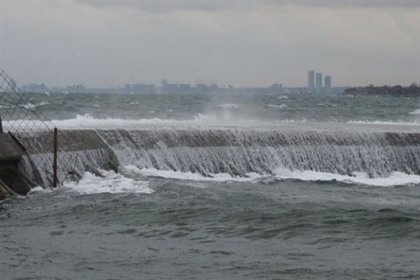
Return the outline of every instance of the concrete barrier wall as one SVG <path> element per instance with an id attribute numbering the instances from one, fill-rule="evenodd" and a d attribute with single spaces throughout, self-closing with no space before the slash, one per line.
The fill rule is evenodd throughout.
<path id="1" fill-rule="evenodd" d="M 41 185 L 47 188 L 51 186 L 52 166 L 40 166 L 45 165 L 45 161 L 41 162 L 38 159 L 45 157 L 52 159 L 52 147 L 48 150 L 49 144 L 47 143 L 52 143 L 52 136 L 51 132 L 39 132 L 31 137 L 23 135 L 15 135 L 20 140 L 18 145 L 9 134 L 0 134 L 0 199 L 16 193 L 24 195 L 35 185 Z M 59 132 L 59 166 L 60 182 L 69 179 L 77 179 L 86 171 L 94 172 L 98 169 L 107 169 L 118 170 L 118 161 L 112 150 L 94 130 L 64 130 Z M 40 146 L 27 154 L 21 146 L 25 147 L 36 144 Z"/>
<path id="2" fill-rule="evenodd" d="M 12 138 L 9 134 L 2 133 L 0 136 L 0 199 L 3 199 L 9 196 L 17 193 L 22 194 L 27 193 L 30 189 L 30 185 L 26 182 L 22 181 L 23 176 L 20 175 L 17 166 L 25 152 Z"/>
<path id="3" fill-rule="evenodd" d="M 19 161 L 22 156 L 24 152 L 12 139 L 9 134 L 0 134 L 0 164 L 5 163 L 11 163 Z"/>

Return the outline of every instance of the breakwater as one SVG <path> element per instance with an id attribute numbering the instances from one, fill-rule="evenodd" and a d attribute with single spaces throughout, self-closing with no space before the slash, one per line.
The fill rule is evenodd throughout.
<path id="1" fill-rule="evenodd" d="M 151 129 L 129 131 L 125 130 L 113 130 L 97 131 L 100 136 L 111 146 L 121 165 L 134 165 L 141 169 L 148 168 L 198 173 L 204 176 L 213 176 L 220 173 L 227 173 L 233 176 L 244 176 L 248 173 L 271 174 L 276 168 L 285 168 L 291 170 L 306 170 L 347 175 L 351 175 L 357 172 L 367 173 L 371 177 L 384 177 L 395 171 L 403 172 L 409 174 L 420 174 L 420 133 L 356 131 L 322 131 L 285 129 L 281 130 L 271 129 L 172 129 Z"/>
<path id="2" fill-rule="evenodd" d="M 396 171 L 408 174 L 420 175 L 420 133 L 414 132 L 361 131 L 282 129 L 237 129 L 233 128 L 215 129 L 177 128 L 149 128 L 133 130 L 64 130 L 59 132 L 60 144 L 59 162 L 65 160 L 73 164 L 59 168 L 59 181 L 76 180 L 86 171 L 99 174 L 98 170 L 102 169 L 118 171 L 119 166 L 133 165 L 140 169 L 155 168 L 153 169 L 195 173 L 207 177 L 211 177 L 223 172 L 236 177 L 246 177 L 248 173 L 271 174 L 278 168 L 302 171 L 306 170 L 348 175 L 363 172 L 372 177 L 385 177 Z M 51 134 L 47 132 L 39 132 L 30 137 L 18 136 L 18 144 L 7 134 L 1 134 L 0 163 L 1 192 L 3 197 L 13 193 L 26 194 L 35 184 L 47 187 L 51 185 L 52 166 L 41 165 L 43 158 L 52 156 L 52 150 L 47 149 L 42 143 L 50 140 Z M 23 147 L 40 143 L 36 153 L 27 154 Z"/>
<path id="3" fill-rule="evenodd" d="M 45 131 L 40 131 L 29 136 L 16 134 L 13 138 L 7 134 L 1 134 L 0 139 L 2 144 L 0 148 L 0 184 L 2 181 L 1 193 L 4 198 L 15 193 L 25 195 L 33 186 L 41 186 L 47 188 L 52 186 L 53 176 L 53 167 L 45 164 L 47 162 L 51 162 L 53 147 L 49 150 L 45 144 L 51 142 L 52 133 Z M 60 142 L 60 151 L 58 155 L 58 181 L 63 182 L 66 180 L 78 180 L 83 173 L 88 171 L 96 174 L 98 169 L 108 169 L 117 171 L 118 167 L 118 163 L 111 149 L 94 130 L 64 130 L 59 132 Z M 36 146 L 36 152 L 27 153 L 24 148 L 29 145 Z M 59 165 L 64 161 L 72 163 L 69 165 Z"/>
<path id="4" fill-rule="evenodd" d="M 6 134 L 0 134 L 0 195 L 0 199 L 5 198 L 16 193 L 21 193 L 23 194 L 30 190 L 30 186 L 25 182 L 22 181 L 23 175 L 18 171 L 17 166 L 21 158 L 24 154 L 24 152 L 19 145 L 14 142 L 10 135 Z"/>

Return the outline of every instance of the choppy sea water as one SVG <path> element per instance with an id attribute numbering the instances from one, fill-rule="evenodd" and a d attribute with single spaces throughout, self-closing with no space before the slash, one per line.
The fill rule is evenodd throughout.
<path id="1" fill-rule="evenodd" d="M 107 182 L 88 174 L 79 185 L 69 185 L 57 191 L 34 191 L 26 198 L 9 200 L 2 203 L 0 212 L 1 234 L 1 265 L 3 279 L 418 279 L 420 275 L 418 260 L 420 256 L 420 201 L 419 185 L 393 187 L 371 186 L 328 181 L 309 182 L 293 180 L 262 180 L 251 182 L 205 182 L 145 177 L 132 174 L 125 177 L 110 174 Z"/>
<path id="2" fill-rule="evenodd" d="M 97 119 L 109 118 L 114 119 L 164 119 L 189 120 L 197 118 L 215 118 L 220 122 L 256 121 L 260 120 L 265 121 L 334 121 L 345 122 L 352 121 L 387 122 L 391 121 L 412 122 L 419 120 L 420 108 L 420 98 L 381 96 L 324 96 L 290 95 L 273 96 L 265 95 L 185 95 L 179 94 L 173 95 L 105 94 L 55 94 L 28 94 L 29 101 L 17 100 L 11 103 L 0 103 L 0 113 L 6 121 L 8 108 L 17 105 L 23 108 L 40 112 L 49 119 L 73 119 L 77 117 L 88 116 Z"/>
<path id="3" fill-rule="evenodd" d="M 240 177 L 222 173 L 207 177 L 197 173 L 128 166 L 121 166 L 120 174 L 104 171 L 101 178 L 89 173 L 85 174 L 79 183 L 69 182 L 58 190 L 50 191 L 37 188 L 26 197 L 9 199 L 0 203 L 0 270 L 2 279 L 420 279 L 418 262 L 420 255 L 420 175 L 397 172 L 374 178 L 362 173 L 351 176 L 307 170 L 285 170 L 280 167 L 270 174 L 248 174 Z M 32 97 L 31 104 L 42 109 L 55 125 L 71 128 L 117 128 L 121 126 L 137 129 L 155 124 L 186 125 L 200 128 L 213 124 L 246 128 L 249 124 L 286 122 L 289 126 L 304 122 L 333 122 L 337 127 L 358 124 L 354 129 L 363 129 L 363 124 L 369 122 L 371 127 L 381 127 L 386 124 L 397 130 L 403 124 L 418 130 L 416 113 L 420 105 L 417 99 L 385 97 L 244 97 L 101 95 L 37 95 Z"/>

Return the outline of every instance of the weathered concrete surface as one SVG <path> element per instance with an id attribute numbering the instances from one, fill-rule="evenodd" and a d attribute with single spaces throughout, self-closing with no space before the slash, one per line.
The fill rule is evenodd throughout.
<path id="1" fill-rule="evenodd" d="M 15 194 L 16 194 L 12 189 L 0 179 L 0 200 L 2 200 L 6 198 Z"/>
<path id="2" fill-rule="evenodd" d="M 31 186 L 29 182 L 25 180 L 25 176 L 18 171 L 17 165 L 21 159 L 25 152 L 21 148 L 21 147 L 14 142 L 10 136 L 10 135 L 1 133 L 0 136 L 0 200 L 17 193 L 20 194 L 26 194 L 30 190 Z"/>
<path id="3" fill-rule="evenodd" d="M 0 134 L 0 165 L 6 163 L 14 163 L 18 162 L 24 153 L 24 152 L 11 138 L 8 134 Z"/>
<path id="4" fill-rule="evenodd" d="M 11 194 L 16 193 L 22 195 L 26 195 L 31 189 L 34 186 L 18 168 L 14 165 L 4 165 L 0 167 L 0 184 L 3 185 L 3 189 L 7 190 Z"/>
<path id="5" fill-rule="evenodd" d="M 58 130 L 58 136 L 59 150 L 66 151 L 66 152 L 73 151 L 93 150 L 100 149 L 108 148 L 108 146 L 98 135 L 95 130 Z M 21 135 L 17 133 L 16 135 L 19 139 L 23 146 L 28 148 L 28 152 L 32 154 L 37 153 L 51 153 L 53 148 L 53 131 L 39 131 L 41 132 L 34 133 L 30 135 L 23 134 Z"/>
<path id="6" fill-rule="evenodd" d="M 24 168 L 22 157 L 25 158 L 25 162 L 32 162 L 36 166 L 38 158 L 47 156 L 52 158 L 52 132 L 43 131 L 30 135 L 32 136 L 15 134 L 22 146 L 18 145 L 8 134 L 0 134 L 0 199 L 16 193 L 24 195 L 36 184 L 42 185 L 35 173 L 44 172 L 51 173 L 50 166 L 38 166 L 38 170 L 29 172 L 30 170 Z M 98 169 L 109 169 L 118 170 L 118 161 L 112 150 L 94 130 L 59 130 L 58 134 L 59 150 L 59 159 L 73 159 L 74 161 L 71 166 L 63 164 L 61 167 L 60 174 L 68 174 L 76 172 L 81 175 L 86 171 L 94 171 Z M 50 179 L 50 174 L 46 176 Z"/>

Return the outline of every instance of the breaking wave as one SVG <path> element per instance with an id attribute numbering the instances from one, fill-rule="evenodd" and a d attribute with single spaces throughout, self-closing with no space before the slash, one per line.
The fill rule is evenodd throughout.
<path id="1" fill-rule="evenodd" d="M 101 176 L 96 175 L 88 172 L 85 173 L 79 182 L 66 182 L 63 187 L 81 194 L 113 193 L 131 193 L 150 194 L 154 192 L 148 185 L 148 181 L 142 181 L 129 178 L 121 174 L 116 173 L 112 171 L 107 171 L 101 170 Z"/>
<path id="2" fill-rule="evenodd" d="M 361 185 L 380 187 L 407 186 L 411 186 L 420 184 L 420 176 L 416 175 L 399 172 L 391 172 L 388 176 L 384 177 L 371 178 L 367 173 L 357 172 L 351 175 L 343 175 L 324 172 L 291 170 L 286 168 L 279 168 L 275 169 L 272 175 L 264 175 L 256 173 L 248 173 L 243 176 L 234 176 L 228 173 L 210 174 L 208 177 L 201 174 L 192 172 L 184 172 L 169 170 L 160 170 L 153 168 L 148 168 L 140 169 L 134 165 L 129 165 L 122 168 L 122 173 L 129 177 L 136 177 L 139 175 L 148 178 L 160 178 L 181 180 L 205 182 L 259 182 L 264 181 L 266 182 L 291 180 L 317 182 L 339 182 L 352 185 L 354 184 Z"/>

